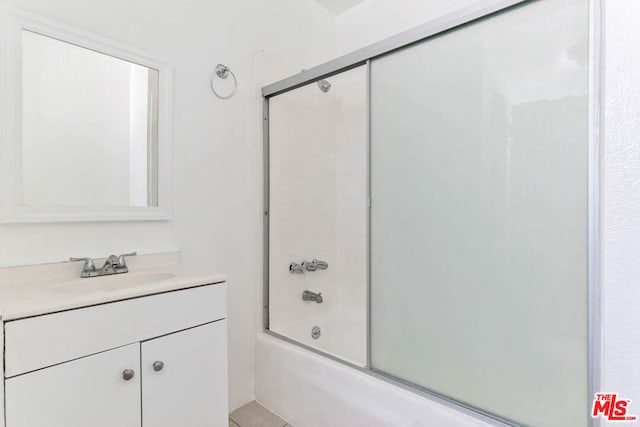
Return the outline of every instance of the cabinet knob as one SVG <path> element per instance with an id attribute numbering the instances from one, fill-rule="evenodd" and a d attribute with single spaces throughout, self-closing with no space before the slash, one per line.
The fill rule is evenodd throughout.
<path id="1" fill-rule="evenodd" d="M 154 371 L 158 372 L 162 371 L 164 367 L 164 363 L 161 361 L 157 361 L 153 363 L 153 367 Z"/>
<path id="2" fill-rule="evenodd" d="M 132 379 L 135 375 L 135 371 L 131 369 L 125 369 L 122 373 L 122 378 L 126 381 L 128 381 Z"/>

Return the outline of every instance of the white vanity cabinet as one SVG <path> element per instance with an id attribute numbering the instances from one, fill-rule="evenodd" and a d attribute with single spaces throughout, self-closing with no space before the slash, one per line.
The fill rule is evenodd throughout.
<path id="1" fill-rule="evenodd" d="M 227 397 L 226 284 L 219 283 L 20 319 L 4 323 L 5 361 L 5 427 L 226 427 L 228 423 Z"/>
<path id="2" fill-rule="evenodd" d="M 123 380 L 122 373 L 127 368 L 139 373 L 140 358 L 139 345 L 133 344 L 8 379 L 6 383 L 6 422 L 8 426 L 25 427 L 29 426 L 110 427 L 116 426 L 127 427 L 137 427 L 141 425 L 140 414 L 140 403 L 141 383 L 139 375 L 135 375 L 128 381 Z"/>
<path id="3" fill-rule="evenodd" d="M 209 426 L 228 426 L 227 403 L 227 352 L 220 352 L 220 344 L 226 341 L 226 320 L 221 320 L 210 324 L 158 338 L 142 343 L 141 369 L 142 377 L 142 417 L 144 427 Z"/>

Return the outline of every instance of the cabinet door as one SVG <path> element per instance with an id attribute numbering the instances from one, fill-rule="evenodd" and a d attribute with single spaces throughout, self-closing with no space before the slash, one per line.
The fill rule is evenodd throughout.
<path id="1" fill-rule="evenodd" d="M 142 406 L 144 427 L 228 427 L 226 319 L 211 323 L 142 343 Z"/>
<path id="2" fill-rule="evenodd" d="M 141 426 L 140 389 L 140 348 L 138 343 L 86 357 L 44 369 L 7 379 L 5 384 L 6 400 L 6 420 L 8 426 L 17 427 L 137 427 Z M 124 370 L 132 370 L 134 374 L 133 378 L 125 380 Z"/>

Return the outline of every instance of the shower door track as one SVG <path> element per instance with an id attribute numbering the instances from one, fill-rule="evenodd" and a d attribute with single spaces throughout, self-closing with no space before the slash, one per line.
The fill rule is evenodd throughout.
<path id="1" fill-rule="evenodd" d="M 370 292 L 371 288 L 370 265 L 370 224 L 371 202 L 370 145 L 371 113 L 370 60 L 478 21 L 498 13 L 543 0 L 482 0 L 424 24 L 274 83 L 262 88 L 263 104 L 263 158 L 264 162 L 263 249 L 263 331 L 267 334 L 325 357 L 459 411 L 493 425 L 519 425 L 514 422 L 465 404 L 420 386 L 377 370 L 371 364 Z M 367 363 L 364 367 L 356 365 L 272 331 L 269 326 L 269 98 L 366 64 L 367 80 L 367 195 L 369 201 L 367 215 L 367 325 Z M 601 285 L 601 201 L 600 182 L 603 103 L 602 93 L 603 83 L 603 0 L 589 0 L 589 69 L 588 196 L 588 320 L 588 384 L 587 407 L 589 407 L 595 394 L 601 391 L 602 378 Z M 600 426 L 600 420 L 589 417 L 589 427 Z"/>

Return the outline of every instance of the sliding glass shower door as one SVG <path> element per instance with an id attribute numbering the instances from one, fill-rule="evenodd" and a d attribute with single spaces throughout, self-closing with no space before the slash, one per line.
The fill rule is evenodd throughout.
<path id="1" fill-rule="evenodd" d="M 588 154 L 589 6 L 587 0 L 548 0 L 531 2 L 371 60 L 371 369 L 513 422 L 543 426 L 588 425 L 587 319 L 588 271 Z"/>
<path id="2" fill-rule="evenodd" d="M 589 393 L 598 391 L 597 202 L 598 143 L 591 139 L 597 130 L 595 91 L 597 57 L 590 52 L 590 0 L 531 0 L 512 5 L 498 1 L 467 8 L 448 21 L 439 20 L 264 88 L 267 160 L 265 329 L 276 335 L 390 379 L 459 404 L 489 417 L 515 424 L 558 427 L 589 425 Z"/>

